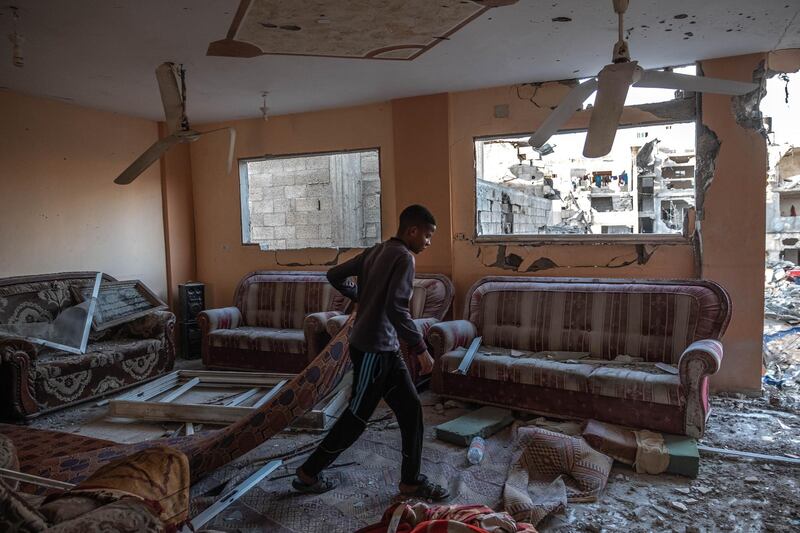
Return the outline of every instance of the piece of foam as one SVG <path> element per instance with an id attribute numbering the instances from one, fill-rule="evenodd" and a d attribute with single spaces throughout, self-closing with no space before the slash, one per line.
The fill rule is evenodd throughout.
<path id="1" fill-rule="evenodd" d="M 486 406 L 435 427 L 436 437 L 444 441 L 459 445 L 468 446 L 475 436 L 487 438 L 513 422 L 513 416 L 510 410 Z"/>
<path id="2" fill-rule="evenodd" d="M 681 475 L 693 478 L 698 476 L 700 458 L 696 440 L 690 437 L 677 435 L 663 434 L 664 441 L 669 454 L 669 464 L 666 471 L 669 473 Z"/>

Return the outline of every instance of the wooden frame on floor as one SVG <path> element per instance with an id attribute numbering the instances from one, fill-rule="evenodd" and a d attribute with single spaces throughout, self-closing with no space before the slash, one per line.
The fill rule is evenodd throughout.
<path id="1" fill-rule="evenodd" d="M 109 416 L 156 421 L 174 421 L 191 423 L 203 423 L 224 425 L 235 422 L 271 400 L 296 375 L 287 374 L 223 371 L 211 371 L 177 370 L 130 391 L 109 401 Z M 219 405 L 175 402 L 182 396 L 196 386 L 236 389 L 247 388 L 245 391 L 226 399 Z M 249 405 L 241 405 L 249 401 L 253 402 Z"/>

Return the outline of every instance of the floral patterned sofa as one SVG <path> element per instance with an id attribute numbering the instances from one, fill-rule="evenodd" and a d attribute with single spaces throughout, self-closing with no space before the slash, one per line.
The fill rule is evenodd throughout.
<path id="1" fill-rule="evenodd" d="M 291 271 L 260 271 L 247 274 L 237 285 L 233 306 L 203 311 L 197 316 L 202 335 L 202 357 L 204 365 L 211 368 L 297 373 L 318 355 L 329 339 L 317 335 L 318 331 L 305 331 L 305 319 L 309 314 L 323 312 L 331 316 L 344 313 L 351 302 L 328 283 L 325 272 Z"/>
<path id="2" fill-rule="evenodd" d="M 174 341 L 175 316 L 171 312 L 155 310 L 142 317 L 98 332 L 91 331 L 86 354 L 76 355 L 39 345 L 19 337 L 0 334 L 0 411 L 1 418 L 30 418 L 136 384 L 164 373 L 172 368 L 175 354 Z M 66 273 L 17 277 L 0 279 L 0 324 L 52 321 L 64 310 L 76 304 L 69 286 L 92 285 L 96 272 L 70 272 Z M 116 281 L 112 276 L 104 275 L 104 281 Z"/>
<path id="3" fill-rule="evenodd" d="M 478 281 L 467 293 L 463 320 L 435 324 L 427 335 L 437 361 L 433 378 L 433 390 L 442 396 L 504 406 L 522 410 L 565 417 L 590 418 L 651 430 L 701 437 L 709 412 L 709 376 L 718 371 L 724 353 L 720 340 L 731 318 L 731 302 L 726 290 L 714 282 L 697 280 L 658 281 L 652 280 L 507 277 L 487 277 Z M 473 338 L 482 335 L 482 344 L 465 376 L 455 372 Z M 642 359 L 635 363 L 622 356 Z M 577 352 L 589 352 L 587 358 Z"/>
<path id="4" fill-rule="evenodd" d="M 429 274 L 417 273 L 414 281 L 412 296 L 410 302 L 410 314 L 418 330 L 426 337 L 430 328 L 443 319 L 449 310 L 453 300 L 454 290 L 452 281 L 446 276 L 439 274 Z M 313 344 L 321 350 L 331 338 L 335 337 L 344 325 L 349 315 L 342 313 L 334 312 L 332 313 L 317 313 L 309 315 L 305 320 L 306 330 L 313 338 Z M 415 383 L 426 377 L 418 374 L 417 369 L 418 363 L 415 357 L 408 357 L 406 362 Z M 400 350 L 405 354 L 407 350 Z"/>

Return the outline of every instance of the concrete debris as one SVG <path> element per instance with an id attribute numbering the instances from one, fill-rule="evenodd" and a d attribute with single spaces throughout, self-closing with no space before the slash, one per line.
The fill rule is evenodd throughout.
<path id="1" fill-rule="evenodd" d="M 682 512 L 686 512 L 688 511 L 688 507 L 683 503 L 678 501 L 672 501 L 670 502 L 669 502 L 671 507 Z"/>
<path id="2" fill-rule="evenodd" d="M 792 325 L 800 324 L 800 284 L 794 283 L 794 277 L 792 273 L 797 267 L 789 261 L 779 261 L 768 264 L 765 273 L 765 317 L 781 321 Z"/>

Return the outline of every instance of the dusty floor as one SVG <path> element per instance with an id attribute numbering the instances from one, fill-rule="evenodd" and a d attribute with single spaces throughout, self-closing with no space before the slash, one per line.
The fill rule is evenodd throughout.
<path id="1" fill-rule="evenodd" d="M 540 531 L 715 532 L 800 531 L 800 466 L 702 454 L 700 476 L 694 480 L 677 476 L 653 476 L 637 474 L 626 466 L 614 466 L 607 488 L 598 503 L 569 505 L 565 514 L 540 524 Z M 379 520 L 382 510 L 396 500 L 395 487 L 399 456 L 399 433 L 388 411 L 380 406 L 362 440 L 339 458 L 333 471 L 343 482 L 333 495 L 303 496 L 292 493 L 289 474 L 309 452 L 298 454 L 208 525 L 215 529 L 229 531 L 295 531 L 304 533 L 350 531 Z M 800 458 L 800 402 L 797 388 L 782 391 L 767 385 L 762 397 L 718 396 L 713 398 L 714 409 L 703 445 Z M 428 391 L 422 395 L 426 421 L 424 470 L 452 489 L 455 503 L 481 503 L 497 507 L 512 444 L 510 429 L 490 439 L 484 464 L 470 467 L 463 459 L 466 450 L 434 440 L 432 426 L 466 412 L 465 406 L 456 406 L 439 413 L 434 407 L 440 400 Z M 207 477 L 192 489 L 193 514 L 210 505 L 225 487 L 250 475 L 266 458 L 303 452 L 303 446 L 320 438 L 316 435 L 282 433 L 242 458 Z M 35 420 L 32 426 L 67 430 L 102 415 L 106 408 L 90 403 Z M 176 424 L 157 425 L 154 434 L 173 432 Z M 179 366 L 194 367 L 197 362 L 181 362 Z"/>

